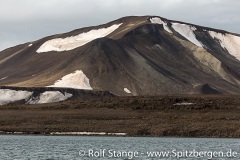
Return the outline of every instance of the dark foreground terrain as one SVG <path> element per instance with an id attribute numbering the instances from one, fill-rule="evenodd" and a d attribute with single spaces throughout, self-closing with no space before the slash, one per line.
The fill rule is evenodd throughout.
<path id="1" fill-rule="evenodd" d="M 29 134 L 48 134 L 51 132 L 96 132 L 119 133 L 126 133 L 130 136 L 153 136 L 200 137 L 240 137 L 240 96 L 179 96 L 174 96 L 140 97 L 116 97 L 99 99 L 81 100 L 72 100 L 52 104 L 30 105 L 18 105 L 0 106 L 0 131 L 7 132 L 23 132 Z"/>

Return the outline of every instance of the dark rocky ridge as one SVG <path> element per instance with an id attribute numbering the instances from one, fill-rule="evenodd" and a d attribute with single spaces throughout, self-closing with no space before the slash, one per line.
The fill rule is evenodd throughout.
<path id="1" fill-rule="evenodd" d="M 169 20 L 162 18 L 161 19 L 166 21 L 173 34 L 170 34 L 164 30 L 163 25 L 150 23 L 150 18 L 157 16 L 146 16 L 142 17 L 125 17 L 103 25 L 79 29 L 66 33 L 47 37 L 34 42 L 32 46 L 28 47 L 29 43 L 10 48 L 0 53 L 0 78 L 9 77 L 0 81 L 0 85 L 26 87 L 42 87 L 50 85 L 67 74 L 72 73 L 77 70 L 82 70 L 90 80 L 90 84 L 94 89 L 101 90 L 107 90 L 118 95 L 149 95 L 172 94 L 206 94 L 210 93 L 227 94 L 240 94 L 240 62 L 236 58 L 229 54 L 227 50 L 222 48 L 218 40 L 212 38 L 205 30 L 209 30 L 226 34 L 230 32 L 189 24 L 193 25 L 197 29 L 194 33 L 197 39 L 202 42 L 205 47 L 201 49 L 189 41 L 171 28 L 171 22 L 176 22 L 184 24 L 188 24 L 181 22 Z M 46 41 L 55 38 L 62 38 L 76 35 L 93 29 L 97 29 L 123 23 L 119 28 L 106 37 L 94 40 L 81 47 L 68 51 L 58 52 L 36 53 L 36 50 Z M 128 88 L 133 94 L 127 94 L 122 88 Z M 211 69 L 211 63 L 218 67 Z M 207 58 L 201 59 L 204 54 Z"/>

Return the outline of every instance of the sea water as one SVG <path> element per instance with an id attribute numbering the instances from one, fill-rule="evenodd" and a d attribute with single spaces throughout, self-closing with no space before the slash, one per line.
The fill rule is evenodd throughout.
<path id="1" fill-rule="evenodd" d="M 217 159 L 215 160 L 224 159 L 240 159 L 240 139 L 230 139 L 208 138 L 161 138 L 139 137 L 111 137 L 89 136 L 30 136 L 0 135 L 0 159 L 3 160 L 104 160 L 108 159 L 121 160 L 135 159 L 139 160 L 176 159 L 190 159 Z"/>

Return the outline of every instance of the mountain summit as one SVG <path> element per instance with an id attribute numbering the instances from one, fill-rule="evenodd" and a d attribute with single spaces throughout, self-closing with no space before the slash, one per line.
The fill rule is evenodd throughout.
<path id="1" fill-rule="evenodd" d="M 240 94 L 240 38 L 238 34 L 231 33 L 224 31 L 182 22 L 170 20 L 156 16 L 144 16 L 142 17 L 125 17 L 102 25 L 78 29 L 67 33 L 54 35 L 35 41 L 13 47 L 0 52 L 0 85 L 5 86 L 28 87 L 49 87 L 72 88 L 91 90 L 107 90 L 118 95 L 149 95 L 172 94 Z"/>

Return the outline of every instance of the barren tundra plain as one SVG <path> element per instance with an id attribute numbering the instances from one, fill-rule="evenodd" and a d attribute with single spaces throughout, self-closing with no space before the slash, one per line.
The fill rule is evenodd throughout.
<path id="1" fill-rule="evenodd" d="M 95 98 L 76 100 L 69 100 L 61 102 L 48 104 L 20 105 L 13 104 L 0 107 L 0 128 L 1 134 L 19 134 L 50 135 L 54 132 L 85 132 L 124 133 L 128 136 L 143 136 L 166 137 L 209 137 L 240 138 L 240 96 L 216 95 L 164 95 L 162 96 L 155 96 L 117 97 Z"/>

